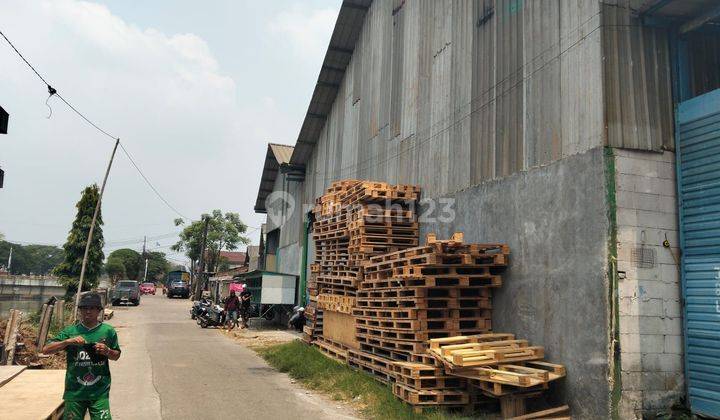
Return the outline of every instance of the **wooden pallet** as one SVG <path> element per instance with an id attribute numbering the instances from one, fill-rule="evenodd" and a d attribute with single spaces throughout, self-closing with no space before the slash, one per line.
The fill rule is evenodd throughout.
<path id="1" fill-rule="evenodd" d="M 347 356 L 348 351 L 347 347 L 341 344 L 328 339 L 322 336 L 316 336 L 313 344 L 318 347 L 319 350 L 326 355 L 331 358 L 342 363 L 347 363 Z"/>
<path id="2" fill-rule="evenodd" d="M 412 362 L 392 362 L 390 366 L 391 371 L 397 376 L 403 376 L 416 379 L 423 378 L 431 378 L 445 376 L 444 369 L 436 365 L 416 362 L 410 361 Z M 411 359 L 416 356 L 412 354 Z"/>
<path id="3" fill-rule="evenodd" d="M 317 300 L 318 304 L 318 308 L 326 310 L 348 314 L 352 314 L 352 310 L 355 305 L 355 297 L 329 294 L 319 294 Z"/>
<path id="4" fill-rule="evenodd" d="M 380 319 L 425 320 L 448 320 L 455 319 L 458 313 L 458 309 L 420 309 L 398 308 L 359 308 L 357 307 L 353 309 L 353 315 L 357 317 L 370 317 Z"/>
<path id="5" fill-rule="evenodd" d="M 368 273 L 364 275 L 363 280 L 358 287 L 361 289 L 366 289 L 386 287 L 448 287 L 452 286 L 465 287 L 486 287 L 499 288 L 502 284 L 502 280 L 500 275 L 484 275 L 462 276 L 453 275 L 421 276 L 396 276 L 392 278 L 384 279 L 377 279 L 375 273 Z"/>
<path id="6" fill-rule="evenodd" d="M 348 350 L 348 365 L 355 368 L 363 371 L 372 375 L 377 379 L 385 383 L 390 383 L 395 381 L 395 376 L 393 371 L 391 368 L 392 361 L 386 358 L 360 350 Z"/>
<path id="7" fill-rule="evenodd" d="M 510 334 L 482 334 L 471 336 L 462 336 L 429 340 L 430 353 L 444 363 L 451 369 L 479 366 L 489 366 L 504 363 L 542 359 L 544 352 L 543 348 L 538 346 L 529 346 L 526 340 L 514 340 Z"/>
<path id="8" fill-rule="evenodd" d="M 363 317 L 355 316 L 356 325 L 370 327 L 401 331 L 440 331 L 455 330 L 459 329 L 459 324 L 457 319 L 444 319 L 440 320 L 424 319 L 408 319 L 386 318 Z"/>
<path id="9" fill-rule="evenodd" d="M 394 395 L 413 406 L 424 405 L 438 406 L 439 405 L 464 405 L 469 403 L 469 395 L 466 391 L 458 390 L 446 390 L 442 391 L 436 390 L 418 390 L 403 384 L 396 383 L 392 386 Z"/>
<path id="10" fill-rule="evenodd" d="M 391 351 L 408 353 L 409 354 L 422 352 L 427 349 L 427 345 L 425 342 L 415 341 L 411 341 L 396 339 L 378 337 L 368 334 L 364 334 L 356 333 L 356 339 L 361 345 L 361 350 L 363 344 L 372 346 L 376 348 L 381 348 L 391 352 Z"/>
<path id="11" fill-rule="evenodd" d="M 414 378 L 398 375 L 396 378 L 396 382 L 413 388 L 419 390 L 438 390 L 461 389 L 466 388 L 466 381 L 462 378 L 447 376 L 443 376 L 419 378 Z"/>

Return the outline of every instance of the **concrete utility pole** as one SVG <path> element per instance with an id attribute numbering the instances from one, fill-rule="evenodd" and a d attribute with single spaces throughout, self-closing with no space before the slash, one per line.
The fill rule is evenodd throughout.
<path id="1" fill-rule="evenodd" d="M 113 149 L 102 184 L 100 192 L 94 211 L 88 236 L 81 268 L 81 272 L 77 290 L 73 312 L 73 319 L 76 319 L 80 296 L 82 291 L 82 287 L 88 258 L 89 250 L 92 239 L 97 218 L 99 212 L 104 191 L 109 174 L 120 140 L 118 137 Z"/>
<path id="2" fill-rule="evenodd" d="M 145 262 L 145 268 L 144 272 L 143 283 L 145 283 L 147 278 L 148 264 L 148 260 L 146 257 Z"/>
<path id="3" fill-rule="evenodd" d="M 145 268 L 144 272 L 143 283 L 146 282 L 148 266 L 148 259 L 146 253 L 146 236 L 144 236 L 143 250 L 142 255 L 145 260 Z"/>
<path id="4" fill-rule="evenodd" d="M 201 245 L 200 264 L 199 271 L 200 271 L 195 287 L 195 299 L 199 299 L 201 296 L 205 278 L 204 271 L 205 273 L 205 255 L 206 249 L 207 235 L 210 219 L 209 215 L 203 215 L 204 222 L 203 235 L 203 240 Z"/>

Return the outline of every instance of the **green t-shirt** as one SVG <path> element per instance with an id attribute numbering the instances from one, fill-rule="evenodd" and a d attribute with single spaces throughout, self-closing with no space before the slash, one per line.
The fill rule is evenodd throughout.
<path id="1" fill-rule="evenodd" d="M 111 349 L 120 350 L 116 331 L 109 324 L 101 323 L 89 330 L 79 322 L 64 329 L 49 341 L 61 341 L 81 335 L 86 341 L 86 345 L 71 345 L 65 348 L 67 359 L 67 367 L 63 399 L 67 401 L 76 401 L 95 400 L 108 397 L 111 383 L 110 371 L 107 357 L 98 354 L 94 349 L 94 343 L 103 342 Z"/>

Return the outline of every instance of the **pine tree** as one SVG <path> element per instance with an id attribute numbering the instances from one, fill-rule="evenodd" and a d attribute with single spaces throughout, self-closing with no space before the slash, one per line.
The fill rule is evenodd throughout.
<path id="1" fill-rule="evenodd" d="M 66 287 L 68 296 L 76 293 L 80 275 L 84 253 L 96 203 L 99 198 L 99 187 L 94 184 L 85 188 L 79 201 L 76 206 L 78 210 L 67 240 L 63 247 L 65 251 L 65 260 L 55 268 L 54 273 L 59 277 L 59 281 Z M 103 267 L 104 255 L 103 251 L 104 241 L 102 230 L 103 221 L 101 211 L 99 211 L 88 256 L 84 279 L 83 290 L 88 290 L 97 286 L 99 276 Z"/>

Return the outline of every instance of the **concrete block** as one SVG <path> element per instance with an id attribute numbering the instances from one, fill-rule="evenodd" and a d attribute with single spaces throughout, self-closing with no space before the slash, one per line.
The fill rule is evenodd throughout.
<path id="1" fill-rule="evenodd" d="M 669 181 L 674 183 L 675 177 L 675 164 L 670 162 L 656 162 L 657 174 L 658 178 L 665 179 Z"/>
<path id="2" fill-rule="evenodd" d="M 658 211 L 665 212 L 671 214 L 678 214 L 678 205 L 676 197 L 672 196 L 657 196 L 658 204 Z"/>
<path id="3" fill-rule="evenodd" d="M 636 177 L 618 173 L 616 177 L 616 192 L 623 191 L 636 191 L 635 186 L 635 178 Z"/>
<path id="4" fill-rule="evenodd" d="M 630 391 L 622 390 L 621 397 L 618 408 L 619 412 L 619 417 L 622 419 L 641 419 L 641 413 L 643 402 L 643 391 Z"/>
<path id="5" fill-rule="evenodd" d="M 660 391 L 665 390 L 666 382 L 666 377 L 664 373 L 654 372 L 621 372 L 622 384 L 623 390 L 634 391 L 656 390 Z"/>
<path id="6" fill-rule="evenodd" d="M 665 326 L 662 318 L 655 316 L 638 316 L 638 333 L 644 335 L 651 335 L 656 334 L 661 336 L 665 334 Z M 660 349 L 656 351 L 661 352 L 663 347 L 660 344 Z"/>
<path id="7" fill-rule="evenodd" d="M 669 391 L 684 392 L 685 383 L 684 382 L 684 374 L 675 372 L 677 373 L 665 373 L 666 378 L 665 379 L 665 389 Z"/>
<path id="8" fill-rule="evenodd" d="M 679 298 L 672 300 L 663 300 L 662 304 L 663 308 L 663 316 L 666 317 L 674 318 L 678 317 L 682 317 L 682 310 Z"/>
<path id="9" fill-rule="evenodd" d="M 681 335 L 665 335 L 664 338 L 663 352 L 669 354 L 677 354 L 682 355 L 684 352 L 683 343 L 683 339 Z"/>
<path id="10" fill-rule="evenodd" d="M 638 287 L 639 283 L 637 280 L 625 278 L 618 281 L 618 289 L 619 297 L 638 297 Z"/>
<path id="11" fill-rule="evenodd" d="M 621 370 L 624 372 L 641 372 L 643 369 L 641 353 L 627 353 L 623 351 L 621 354 Z"/>
<path id="12" fill-rule="evenodd" d="M 618 226 L 637 226 L 638 220 L 637 214 L 637 210 L 633 208 L 618 208 L 616 214 L 616 219 Z"/>
<path id="13" fill-rule="evenodd" d="M 675 264 L 675 262 L 679 260 L 677 257 L 679 254 L 679 248 L 673 247 L 667 248 L 659 247 L 656 254 L 656 262 L 659 264 Z"/>
<path id="14" fill-rule="evenodd" d="M 664 326 L 664 335 L 675 335 L 682 336 L 683 332 L 682 317 L 678 317 L 672 318 L 667 317 L 662 319 Z"/>
<path id="15" fill-rule="evenodd" d="M 637 222 L 639 226 L 662 229 L 677 230 L 677 216 L 674 214 L 662 213 L 654 211 L 641 210 L 637 210 Z"/>
<path id="16" fill-rule="evenodd" d="M 638 297 L 643 298 L 659 298 L 665 300 L 679 300 L 681 291 L 680 290 L 679 284 L 673 283 L 667 283 L 657 280 L 637 280 Z M 655 274 L 659 276 L 659 272 Z"/>
<path id="17" fill-rule="evenodd" d="M 619 320 L 619 330 L 620 334 L 639 334 L 639 316 L 620 315 Z"/>
<path id="18" fill-rule="evenodd" d="M 620 156 L 616 158 L 616 169 L 618 172 L 623 174 L 640 175 L 651 177 L 657 177 L 658 175 L 657 162 L 651 160 L 639 159 L 631 157 L 626 157 Z"/>
<path id="19" fill-rule="evenodd" d="M 660 200 L 661 196 L 656 194 L 637 193 L 636 191 L 634 199 L 635 205 L 637 209 L 657 212 L 658 211 L 662 212 L 664 210 L 660 208 L 661 201 Z M 662 198 L 668 198 L 667 196 Z"/>
<path id="20" fill-rule="evenodd" d="M 672 283 L 679 283 L 680 280 L 680 276 L 677 264 L 673 263 L 674 264 L 659 264 L 660 277 L 663 282 Z"/>
<path id="21" fill-rule="evenodd" d="M 664 348 L 664 336 L 661 334 L 642 334 L 642 330 L 640 336 L 640 351 L 643 353 L 658 353 L 663 352 Z"/>
<path id="22" fill-rule="evenodd" d="M 641 315 L 648 316 L 663 316 L 663 302 L 659 299 L 649 299 L 643 300 L 636 298 L 623 297 L 619 299 L 620 307 L 620 315 L 633 315 L 637 316 Z"/>
<path id="23" fill-rule="evenodd" d="M 641 353 L 640 338 L 640 334 L 628 333 L 629 334 L 620 333 L 619 336 L 620 345 L 620 349 L 622 353 Z"/>
<path id="24" fill-rule="evenodd" d="M 673 406 L 680 398 L 682 394 L 678 392 L 668 391 L 645 391 L 643 394 L 642 408 L 645 410 L 666 410 Z"/>
<path id="25" fill-rule="evenodd" d="M 643 353 L 641 356 L 641 361 L 642 371 L 647 372 L 660 372 L 683 373 L 683 365 L 682 356 L 678 354 L 654 353 Z"/>

